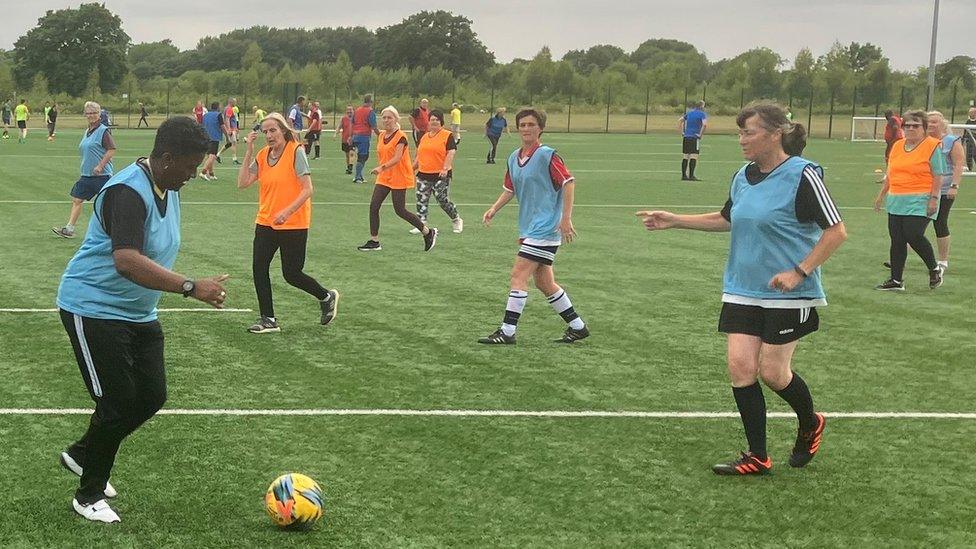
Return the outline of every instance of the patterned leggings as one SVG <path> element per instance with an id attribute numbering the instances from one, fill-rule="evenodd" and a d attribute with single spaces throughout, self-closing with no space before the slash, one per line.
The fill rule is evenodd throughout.
<path id="1" fill-rule="evenodd" d="M 432 192 L 441 207 L 451 220 L 455 220 L 458 216 L 458 212 L 455 204 L 450 201 L 448 195 L 450 182 L 450 178 L 439 179 L 431 181 L 417 176 L 416 183 L 416 195 L 417 205 L 416 207 L 418 215 L 422 220 L 426 221 L 428 214 L 428 205 Z"/>

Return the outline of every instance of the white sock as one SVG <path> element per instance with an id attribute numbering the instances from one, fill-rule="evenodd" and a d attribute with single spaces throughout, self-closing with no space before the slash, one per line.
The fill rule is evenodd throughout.
<path id="1" fill-rule="evenodd" d="M 525 291 L 512 289 L 510 292 L 507 304 L 504 319 L 501 328 L 502 332 L 507 336 L 511 336 L 515 334 L 518 321 L 527 301 L 528 293 Z"/>
<path id="2" fill-rule="evenodd" d="M 948 266 L 948 260 L 944 261 L 937 261 L 937 264 L 942 267 L 945 268 L 949 267 Z"/>
<path id="3" fill-rule="evenodd" d="M 582 329 L 585 325 L 583 321 L 575 311 L 569 298 L 567 293 L 560 287 L 555 293 L 547 297 L 550 304 L 557 313 L 568 323 L 570 327 L 576 330 Z"/>

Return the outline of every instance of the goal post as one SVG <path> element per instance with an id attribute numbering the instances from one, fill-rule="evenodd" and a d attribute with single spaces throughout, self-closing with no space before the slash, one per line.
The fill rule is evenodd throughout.
<path id="1" fill-rule="evenodd" d="M 883 117 L 852 116 L 851 135 L 850 141 L 855 142 L 879 142 L 884 140 L 884 131 L 887 120 Z"/>

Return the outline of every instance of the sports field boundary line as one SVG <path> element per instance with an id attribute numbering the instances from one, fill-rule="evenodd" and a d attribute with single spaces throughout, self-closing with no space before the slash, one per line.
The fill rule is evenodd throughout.
<path id="1" fill-rule="evenodd" d="M 577 411 L 555 410 L 533 411 L 525 410 L 379 409 L 198 409 L 175 408 L 159 410 L 158 415 L 189 416 L 269 416 L 273 417 L 292 416 L 358 416 L 433 417 L 511 417 L 534 418 L 606 418 L 613 419 L 626 418 L 649 419 L 731 419 L 740 417 L 738 412 L 672 411 L 605 411 L 587 410 Z M 852 419 L 953 419 L 976 420 L 976 412 L 822 412 L 826 417 Z M 0 408 L 0 416 L 49 416 L 90 415 L 94 410 L 83 408 Z M 796 418 L 793 412 L 771 412 L 766 415 L 770 418 Z"/>
<path id="2" fill-rule="evenodd" d="M 157 312 L 169 313 L 198 312 L 242 313 L 249 313 L 254 311 L 248 308 L 225 308 L 221 309 L 211 308 L 195 307 L 193 308 L 163 308 L 157 309 Z M 58 312 L 58 308 L 0 308 L 0 313 L 51 313 Z"/>
<path id="3" fill-rule="evenodd" d="M 665 208 L 677 209 L 682 208 L 720 210 L 724 205 L 680 204 L 574 204 L 574 208 L 630 208 L 641 209 L 654 208 L 658 209 Z M 247 206 L 256 207 L 256 202 L 252 201 L 181 201 L 181 205 L 234 206 Z M 0 200 L 0 204 L 56 204 L 69 205 L 72 201 L 62 200 Z M 369 202 L 339 202 L 313 201 L 312 205 L 327 206 L 346 206 L 369 207 Z M 456 206 L 471 207 L 491 207 L 493 203 L 455 203 Z M 852 210 L 873 210 L 873 206 L 840 206 L 841 211 Z M 972 206 L 955 206 L 964 209 L 972 209 Z M 392 207 L 392 205 L 385 205 L 385 207 Z"/>

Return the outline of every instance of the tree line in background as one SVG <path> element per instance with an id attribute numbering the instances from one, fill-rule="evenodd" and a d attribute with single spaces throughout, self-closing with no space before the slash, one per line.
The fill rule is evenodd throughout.
<path id="1" fill-rule="evenodd" d="M 545 46 L 534 57 L 500 64 L 472 30 L 470 19 L 444 11 L 419 12 L 398 23 L 372 31 L 362 27 L 285 29 L 257 26 L 202 38 L 193 50 L 181 51 L 169 41 L 132 44 L 120 18 L 100 4 L 88 3 L 75 8 L 47 12 L 36 25 L 17 40 L 13 51 L 0 52 L 0 97 L 25 94 L 36 103 L 52 98 L 70 105 L 92 97 L 109 106 L 121 107 L 123 92 L 156 112 L 187 112 L 197 100 L 222 100 L 233 96 L 274 108 L 290 100 L 288 89 L 321 99 L 324 110 L 330 110 L 334 100 L 340 108 L 365 93 L 376 93 L 384 103 L 411 102 L 422 96 L 463 103 L 469 109 L 505 105 L 543 104 L 552 109 L 569 103 L 577 113 L 603 109 L 632 114 L 681 111 L 687 99 L 706 98 L 713 112 L 730 114 L 750 100 L 766 98 L 824 112 L 834 104 L 845 104 L 867 115 L 877 108 L 925 105 L 927 68 L 910 72 L 894 70 L 880 48 L 869 43 L 836 44 L 819 57 L 806 47 L 790 62 L 768 48 L 753 48 L 732 58 L 710 61 L 693 44 L 671 39 L 648 39 L 631 52 L 606 44 L 568 52 L 558 61 Z M 976 97 L 976 58 L 958 55 L 936 66 L 936 107 L 963 107 Z"/>

